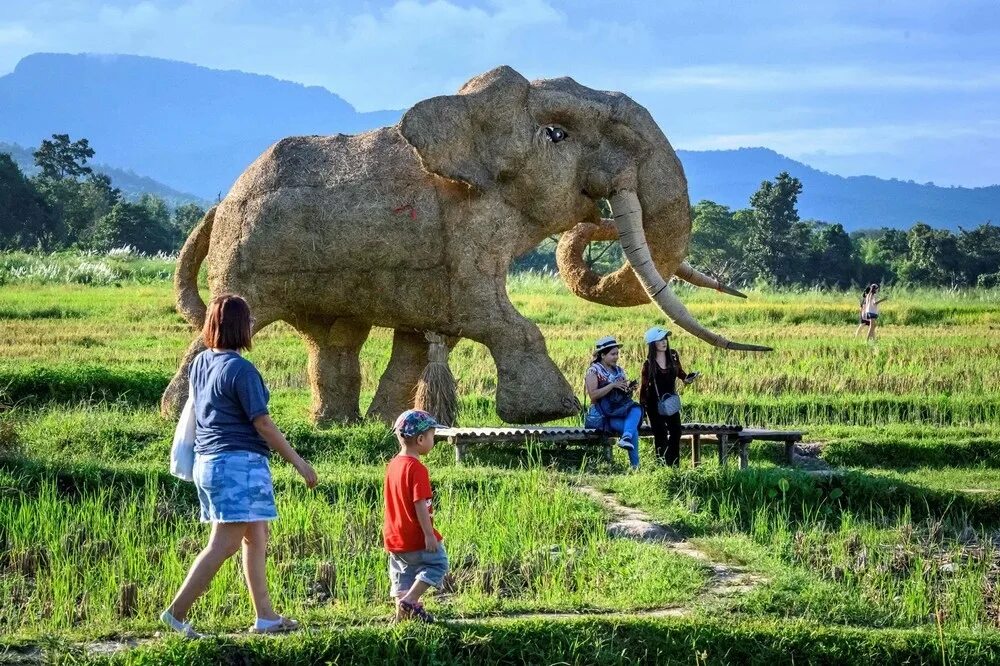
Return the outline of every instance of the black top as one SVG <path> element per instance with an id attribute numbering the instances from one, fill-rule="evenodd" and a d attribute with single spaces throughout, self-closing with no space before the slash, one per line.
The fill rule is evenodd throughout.
<path id="1" fill-rule="evenodd" d="M 668 353 L 671 360 L 666 369 L 660 368 L 658 364 L 653 364 L 655 368 L 654 376 L 655 382 L 655 389 L 650 383 L 649 360 L 645 361 L 642 370 L 642 379 L 640 391 L 640 401 L 644 406 L 655 408 L 659 398 L 665 395 L 676 392 L 676 379 L 686 379 L 687 374 L 681 366 L 678 353 L 674 350 L 669 350 Z"/>

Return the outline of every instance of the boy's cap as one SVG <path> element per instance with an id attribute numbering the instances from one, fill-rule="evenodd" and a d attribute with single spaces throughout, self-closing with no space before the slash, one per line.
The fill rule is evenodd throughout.
<path id="1" fill-rule="evenodd" d="M 443 428 L 448 427 L 439 423 L 427 412 L 420 410 L 411 409 L 400 414 L 397 418 L 394 424 L 393 429 L 403 437 L 409 438 L 417 436 L 431 429 Z"/>

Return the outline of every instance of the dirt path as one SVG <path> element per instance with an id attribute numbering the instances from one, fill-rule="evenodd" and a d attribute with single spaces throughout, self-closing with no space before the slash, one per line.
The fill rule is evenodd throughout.
<path id="1" fill-rule="evenodd" d="M 590 486 L 579 486 L 578 490 L 598 501 L 612 513 L 613 521 L 607 527 L 608 534 L 613 537 L 660 543 L 668 550 L 703 562 L 710 568 L 712 575 L 705 589 L 695 602 L 705 602 L 747 593 L 759 584 L 766 582 L 766 578 L 750 573 L 744 568 L 719 562 L 690 542 L 682 538 L 670 527 L 654 522 L 650 515 L 639 509 L 622 505 L 614 495 Z M 689 609 L 681 609 L 681 615 L 689 613 Z"/>

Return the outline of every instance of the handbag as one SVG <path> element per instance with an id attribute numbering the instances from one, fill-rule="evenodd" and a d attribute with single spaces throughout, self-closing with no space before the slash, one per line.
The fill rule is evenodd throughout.
<path id="1" fill-rule="evenodd" d="M 662 416 L 673 416 L 679 413 L 681 406 L 681 401 L 679 396 L 675 391 L 661 396 L 656 381 L 655 368 L 650 368 L 651 380 L 657 395 L 657 412 Z"/>
<path id="2" fill-rule="evenodd" d="M 619 389 L 614 389 L 596 402 L 599 410 L 607 419 L 618 418 L 624 418 L 627 414 L 634 402 L 627 393 Z"/>
<path id="3" fill-rule="evenodd" d="M 673 416 L 680 412 L 681 404 L 679 395 L 675 393 L 669 393 L 671 394 L 664 395 L 658 399 L 657 410 L 660 415 L 665 416 Z"/>
<path id="4" fill-rule="evenodd" d="M 189 384 L 188 397 L 182 410 L 175 430 L 170 455 L 170 473 L 174 476 L 189 482 L 193 481 L 193 470 L 195 454 L 194 450 L 196 429 L 195 403 L 193 386 Z"/>
<path id="5" fill-rule="evenodd" d="M 632 406 L 636 404 L 628 393 L 618 389 L 614 389 L 606 395 L 591 404 L 591 408 L 585 412 L 584 421 L 585 427 L 611 432 L 610 420 L 616 418 L 625 418 Z M 587 395 L 586 387 L 583 396 Z"/>

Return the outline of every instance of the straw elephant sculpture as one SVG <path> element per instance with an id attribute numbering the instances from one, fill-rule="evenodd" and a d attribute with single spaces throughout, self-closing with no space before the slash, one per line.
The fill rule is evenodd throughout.
<path id="1" fill-rule="evenodd" d="M 618 307 L 654 301 L 680 327 L 711 344 L 730 349 L 760 350 L 765 348 L 734 343 L 700 326 L 673 294 L 665 278 L 672 276 L 739 295 L 683 263 L 691 230 L 686 178 L 675 152 L 646 109 L 622 93 L 592 90 L 566 78 L 530 82 L 506 65 L 473 78 L 454 95 L 434 97 L 409 108 L 398 124 L 357 135 L 285 137 L 266 150 L 237 180 L 228 194 L 192 231 L 178 258 L 175 282 L 178 310 L 195 329 L 202 327 L 207 309 L 196 287 L 199 267 L 207 258 L 210 293 L 238 293 L 248 300 L 255 317 L 254 332 L 281 319 L 304 335 L 308 348 L 313 418 L 319 422 L 358 420 L 361 379 L 359 352 L 373 326 L 394 328 L 391 357 L 367 414 L 387 420 L 411 405 L 415 386 L 429 356 L 424 332 L 478 341 L 488 348 L 497 367 L 496 410 L 509 423 L 541 422 L 571 415 L 580 409 L 573 390 L 549 356 L 540 329 L 512 306 L 504 285 L 511 262 L 553 234 L 563 234 L 558 249 L 559 270 L 570 288 L 582 298 Z M 619 271 L 603 276 L 593 273 L 581 257 L 588 241 L 619 238 L 628 261 Z M 204 347 L 196 338 L 162 399 L 162 410 L 174 414 L 187 394 L 188 365 Z M 603 198 L 611 203 L 615 222 L 601 222 L 596 203 Z"/>

